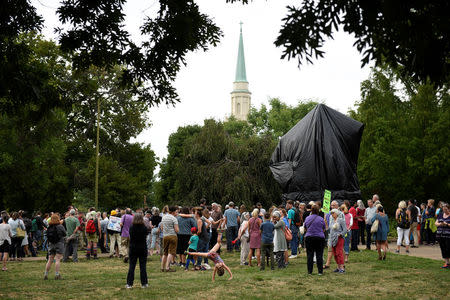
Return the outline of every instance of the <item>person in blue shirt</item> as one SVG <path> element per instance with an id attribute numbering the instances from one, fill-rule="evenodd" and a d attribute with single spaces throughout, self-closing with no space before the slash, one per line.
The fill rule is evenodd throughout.
<path id="1" fill-rule="evenodd" d="M 274 270 L 274 259 L 273 252 L 274 246 L 273 242 L 274 234 L 274 224 L 270 222 L 270 213 L 267 212 L 264 216 L 264 222 L 260 225 L 261 235 L 261 265 L 260 270 L 265 270 L 266 253 L 270 258 L 271 270 Z"/>
<path id="2" fill-rule="evenodd" d="M 198 243 L 199 239 L 196 227 L 192 227 L 191 230 L 192 235 L 190 238 L 189 243 L 188 252 L 196 252 L 197 250 Z M 192 263 L 195 267 L 195 259 L 196 257 L 192 255 L 189 255 L 186 261 L 185 268 L 186 271 L 188 271 L 190 262 L 192 261 Z"/>
<path id="3" fill-rule="evenodd" d="M 240 222 L 240 213 L 234 208 L 235 204 L 232 202 L 229 203 L 229 208 L 225 211 L 224 216 L 224 221 L 227 227 L 226 231 L 227 249 L 228 252 L 232 252 L 234 247 L 238 252 L 239 250 L 239 245 L 238 243 L 232 244 L 232 240 L 233 241 L 237 238 L 238 234 L 238 230 Z"/>

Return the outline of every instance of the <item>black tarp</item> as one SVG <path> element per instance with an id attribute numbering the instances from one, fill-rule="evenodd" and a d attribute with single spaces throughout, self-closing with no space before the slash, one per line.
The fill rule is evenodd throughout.
<path id="1" fill-rule="evenodd" d="M 283 199 L 299 200 L 303 202 L 322 200 L 325 189 L 331 190 L 332 199 L 353 200 L 361 199 L 361 195 L 357 175 L 357 164 L 361 138 L 364 126 L 363 124 L 323 104 L 319 104 L 284 135 L 280 139 L 278 145 L 272 155 L 270 167 L 276 181 L 280 183 L 283 190 Z"/>

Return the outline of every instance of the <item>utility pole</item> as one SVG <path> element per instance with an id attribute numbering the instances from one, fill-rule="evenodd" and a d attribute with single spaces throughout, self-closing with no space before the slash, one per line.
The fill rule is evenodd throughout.
<path id="1" fill-rule="evenodd" d="M 100 97 L 98 97 L 97 102 L 97 122 L 96 141 L 96 160 L 95 179 L 95 209 L 98 210 L 98 189 L 99 169 L 99 137 L 100 109 Z"/>

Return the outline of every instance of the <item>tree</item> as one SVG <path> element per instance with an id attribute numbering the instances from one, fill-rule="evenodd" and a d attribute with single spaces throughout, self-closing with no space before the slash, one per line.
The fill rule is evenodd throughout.
<path id="1" fill-rule="evenodd" d="M 303 0 L 301 6 L 288 6 L 288 12 L 274 45 L 284 47 L 282 58 L 298 58 L 299 66 L 304 62 L 312 63 L 312 59 L 324 56 L 323 46 L 326 39 L 333 38 L 334 32 L 341 29 L 355 37 L 354 45 L 363 56 L 362 61 L 363 66 L 373 60 L 378 67 L 386 63 L 392 68 L 400 68 L 404 78 L 412 77 L 416 83 L 426 83 L 428 79 L 439 86 L 449 82 L 450 52 L 450 29 L 449 22 L 450 2 L 438 0 L 401 0 L 393 1 L 377 0 L 367 1 L 315 0 Z M 249 0 L 227 0 L 227 2 L 242 2 L 248 4 Z"/>
<path id="2" fill-rule="evenodd" d="M 311 110 L 317 105 L 317 102 L 311 101 L 299 101 L 296 106 L 291 106 L 284 103 L 277 98 L 273 98 L 269 102 L 270 107 L 269 111 L 264 104 L 258 111 L 256 108 L 252 107 L 248 117 L 248 122 L 256 133 L 269 134 L 276 138 L 280 137 L 286 133 Z"/>
<path id="3" fill-rule="evenodd" d="M 147 103 L 135 99 L 129 89 L 120 87 L 121 67 L 114 67 L 108 72 L 95 66 L 83 71 L 73 71 L 70 67 L 70 57 L 65 56 L 55 43 L 43 40 L 40 36 L 33 34 L 21 35 L 15 42 L 30 50 L 26 58 L 22 60 L 21 70 L 26 70 L 28 78 L 36 79 L 31 83 L 33 98 L 0 113 L 0 190 L 1 194 L 0 208 L 33 210 L 34 209 L 62 211 L 76 198 L 75 203 L 85 208 L 92 206 L 93 196 L 93 175 L 92 162 L 94 158 L 95 140 L 95 121 L 97 113 L 97 100 L 102 102 L 100 135 L 102 139 L 101 149 L 100 208 L 110 208 L 119 205 L 141 205 L 145 195 L 149 195 L 153 181 L 153 172 L 156 166 L 156 156 L 149 146 L 130 142 L 130 139 L 136 137 L 141 131 L 149 126 L 145 114 Z M 0 99 L 1 104 L 14 103 L 14 98 L 20 94 L 6 93 Z M 30 95 L 29 91 L 23 91 L 22 96 L 26 98 Z"/>
<path id="4" fill-rule="evenodd" d="M 391 212 L 396 208 L 399 201 L 414 198 L 424 201 L 429 198 L 444 199 L 450 190 L 449 180 L 450 162 L 450 145 L 448 141 L 449 136 L 450 116 L 448 87 L 437 89 L 431 84 L 416 85 L 408 91 L 399 90 L 394 87 L 401 85 L 395 72 L 385 69 L 374 69 L 370 79 L 363 82 L 361 86 L 361 100 L 357 105 L 357 110 L 349 112 L 351 116 L 365 124 L 365 128 L 361 144 L 358 167 L 358 175 L 363 195 L 367 197 L 378 192 L 383 198 L 383 202 Z"/>

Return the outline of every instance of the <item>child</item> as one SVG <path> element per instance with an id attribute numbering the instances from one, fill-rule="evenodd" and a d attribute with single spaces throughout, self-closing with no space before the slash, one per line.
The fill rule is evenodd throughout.
<path id="1" fill-rule="evenodd" d="M 274 270 L 274 261 L 273 250 L 274 246 L 273 242 L 274 234 L 273 236 L 274 229 L 274 225 L 270 221 L 270 213 L 267 212 L 264 216 L 264 221 L 261 225 L 260 227 L 261 233 L 261 255 L 262 253 L 261 262 L 261 267 L 260 269 L 261 271 L 265 269 L 265 258 L 266 254 L 270 257 L 271 269 L 272 270 Z"/>
<path id="2" fill-rule="evenodd" d="M 197 249 L 199 238 L 197 233 L 197 229 L 196 227 L 192 227 L 191 230 L 192 236 L 190 237 L 189 244 L 188 252 L 193 252 L 197 251 Z M 186 271 L 188 271 L 189 265 L 192 260 L 192 264 L 195 266 L 195 259 L 196 257 L 192 255 L 189 255 L 186 261 L 185 270 Z"/>
<path id="3" fill-rule="evenodd" d="M 207 253 L 191 252 L 187 252 L 188 255 L 206 257 L 214 262 L 215 265 L 212 277 L 212 281 L 214 282 L 215 280 L 215 276 L 216 272 L 217 272 L 219 276 L 223 276 L 226 269 L 229 274 L 230 274 L 230 278 L 227 280 L 231 280 L 233 277 L 232 273 L 230 269 L 223 261 L 217 252 L 220 250 L 222 237 L 222 233 L 221 232 L 218 236 L 217 242 L 211 250 Z"/>

